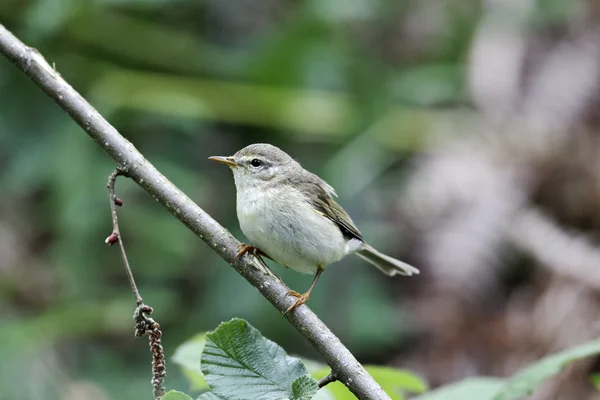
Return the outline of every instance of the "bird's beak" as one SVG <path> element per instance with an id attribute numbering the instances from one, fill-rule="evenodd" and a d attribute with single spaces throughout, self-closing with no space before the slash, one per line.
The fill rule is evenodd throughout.
<path id="1" fill-rule="evenodd" d="M 224 164 L 225 164 L 231 167 L 235 167 L 239 165 L 234 161 L 233 157 L 216 156 L 212 156 L 208 159 Z"/>

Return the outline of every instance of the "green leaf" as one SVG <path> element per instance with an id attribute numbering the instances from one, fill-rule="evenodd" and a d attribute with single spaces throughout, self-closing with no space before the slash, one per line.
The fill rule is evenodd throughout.
<path id="1" fill-rule="evenodd" d="M 513 400 L 520 399 L 529 394 L 541 383 L 545 380 L 561 371 L 563 367 L 572 362 L 577 360 L 595 355 L 600 353 L 600 339 L 596 340 L 544 358 L 522 370 L 507 381 L 493 398 L 495 400 Z"/>
<path id="2" fill-rule="evenodd" d="M 190 390 L 192 391 L 207 390 L 209 387 L 201 371 L 201 357 L 206 341 L 206 334 L 202 333 L 195 336 L 178 347 L 175 352 L 172 359 L 173 362 L 181 366 L 184 374 L 190 385 Z"/>
<path id="3" fill-rule="evenodd" d="M 161 399 L 164 400 L 192 400 L 192 398 L 186 394 L 182 392 L 171 390 Z"/>
<path id="4" fill-rule="evenodd" d="M 318 382 L 309 375 L 303 375 L 298 378 L 292 383 L 292 390 L 293 398 L 299 400 L 309 400 L 315 395 L 318 390 Z"/>
<path id="5" fill-rule="evenodd" d="M 423 393 L 427 388 L 427 384 L 419 377 L 412 373 L 405 370 L 386 367 L 376 366 L 371 365 L 365 367 L 367 371 L 381 386 L 388 394 L 397 393 L 403 391 L 413 393 Z"/>
<path id="6" fill-rule="evenodd" d="M 491 400 L 494 395 L 503 384 L 504 380 L 497 378 L 481 378 L 468 378 L 457 383 L 451 384 L 429 392 L 413 400 L 469 400 L 473 399 L 480 400 Z"/>
<path id="7" fill-rule="evenodd" d="M 206 342 L 201 360 L 201 368 L 206 380 L 213 390 L 214 394 L 228 399 L 251 400 L 257 399 L 266 400 L 288 399 L 297 400 L 310 399 L 317 391 L 317 382 L 309 376 L 306 369 L 299 359 L 288 356 L 282 348 L 275 343 L 263 337 L 260 332 L 245 321 L 240 319 L 234 319 L 222 324 L 213 332 L 206 334 Z"/>

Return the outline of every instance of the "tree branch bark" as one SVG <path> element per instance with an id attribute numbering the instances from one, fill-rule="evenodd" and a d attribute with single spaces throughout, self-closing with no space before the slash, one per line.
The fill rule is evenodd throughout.
<path id="1" fill-rule="evenodd" d="M 132 179 L 165 207 L 234 268 L 280 311 L 284 311 L 293 303 L 293 299 L 285 294 L 290 290 L 287 286 L 272 276 L 266 275 L 260 265 L 255 262 L 252 257 L 246 255 L 234 262 L 239 243 L 233 236 L 168 180 L 127 140 L 111 125 L 76 91 L 47 62 L 38 51 L 25 45 L 0 23 L 0 52 L 4 55 L 28 76 L 81 126 L 89 136 L 113 158 L 124 175 Z M 369 400 L 390 398 L 367 372 L 351 353 L 329 329 L 307 306 L 303 305 L 293 312 L 284 315 L 300 333 L 304 335 L 331 368 L 337 379 L 345 385 L 360 399 Z"/>

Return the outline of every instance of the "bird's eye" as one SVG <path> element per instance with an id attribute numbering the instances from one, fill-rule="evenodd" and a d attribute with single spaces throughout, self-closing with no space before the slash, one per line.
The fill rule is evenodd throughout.
<path id="1" fill-rule="evenodd" d="M 262 161 L 258 159 L 253 159 L 250 164 L 254 167 L 258 167 L 262 165 Z"/>

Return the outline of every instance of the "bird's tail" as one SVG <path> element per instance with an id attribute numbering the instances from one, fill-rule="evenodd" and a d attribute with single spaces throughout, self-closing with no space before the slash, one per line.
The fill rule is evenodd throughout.
<path id="1" fill-rule="evenodd" d="M 356 253 L 359 257 L 375 266 L 384 273 L 389 276 L 393 276 L 397 274 L 408 276 L 419 274 L 419 270 L 416 268 L 408 264 L 386 255 L 378 251 L 368 244 L 364 243 L 359 251 Z"/>

